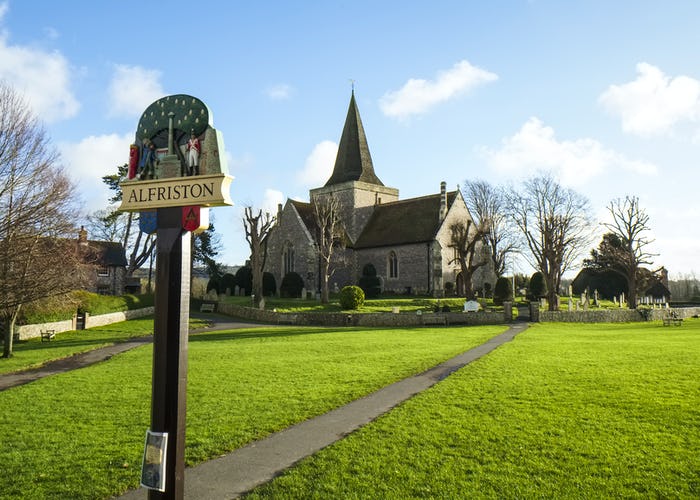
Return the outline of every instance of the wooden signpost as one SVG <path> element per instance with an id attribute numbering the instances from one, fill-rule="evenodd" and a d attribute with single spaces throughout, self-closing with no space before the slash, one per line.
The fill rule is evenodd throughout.
<path id="1" fill-rule="evenodd" d="M 228 189 L 233 178 L 227 174 L 222 136 L 209 123 L 210 112 L 199 99 L 185 95 L 175 95 L 162 98 L 150 105 L 143 114 L 138 126 L 135 143 L 130 149 L 129 180 L 122 183 L 122 211 L 141 212 L 143 231 L 156 233 L 156 281 L 151 415 L 151 425 L 146 434 L 141 484 L 149 490 L 149 499 L 184 499 L 184 459 L 186 419 L 186 397 L 191 254 L 191 233 L 208 228 L 208 207 L 232 205 Z M 156 152 L 165 150 L 166 154 L 158 156 Z"/>

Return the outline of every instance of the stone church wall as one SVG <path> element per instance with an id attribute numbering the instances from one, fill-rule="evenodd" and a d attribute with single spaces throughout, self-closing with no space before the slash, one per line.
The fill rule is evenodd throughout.
<path id="1" fill-rule="evenodd" d="M 372 263 L 377 271 L 377 275 L 381 278 L 384 292 L 389 292 L 401 294 L 425 294 L 432 292 L 430 248 L 430 243 L 419 243 L 415 244 L 357 250 L 358 268 L 360 272 L 366 264 Z M 398 278 L 389 278 L 389 256 L 392 251 L 396 253 L 398 260 Z"/>

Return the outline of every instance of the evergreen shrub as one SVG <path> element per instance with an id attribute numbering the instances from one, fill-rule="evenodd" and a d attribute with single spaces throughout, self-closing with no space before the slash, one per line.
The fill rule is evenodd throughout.
<path id="1" fill-rule="evenodd" d="M 547 292 L 547 288 L 545 280 L 543 274 L 540 272 L 535 272 L 530 279 L 528 294 L 528 299 L 534 301 L 546 296 Z"/>
<path id="2" fill-rule="evenodd" d="M 290 272 L 283 277 L 280 287 L 280 295 L 284 298 L 300 298 L 302 290 L 304 287 L 304 282 L 301 276 L 295 272 Z"/>
<path id="3" fill-rule="evenodd" d="M 379 277 L 377 277 L 376 269 L 373 264 L 369 263 L 363 267 L 363 273 L 359 281 L 359 286 L 363 291 L 366 298 L 371 299 L 378 298 L 381 294 L 381 283 Z"/>
<path id="4" fill-rule="evenodd" d="M 494 305 L 502 305 L 505 300 L 511 299 L 513 290 L 512 289 L 511 280 L 506 277 L 499 277 L 494 288 L 493 299 Z"/>
<path id="5" fill-rule="evenodd" d="M 357 286 L 345 286 L 340 290 L 339 299 L 340 305 L 343 310 L 356 310 L 363 305 L 365 297 L 363 290 Z"/>
<path id="6" fill-rule="evenodd" d="M 273 274 L 268 272 L 263 272 L 263 295 L 269 297 L 274 296 L 277 290 L 276 281 Z"/>
<path id="7" fill-rule="evenodd" d="M 250 295 L 252 292 L 252 268 L 248 266 L 245 266 L 238 269 L 235 276 L 235 282 L 239 287 L 239 289 L 243 289 L 245 295 Z"/>

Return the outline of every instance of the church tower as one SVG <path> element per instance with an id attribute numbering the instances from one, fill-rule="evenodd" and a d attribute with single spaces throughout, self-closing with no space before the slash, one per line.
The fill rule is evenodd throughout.
<path id="1" fill-rule="evenodd" d="M 340 201 L 343 222 L 347 233 L 353 243 L 357 240 L 377 204 L 398 201 L 398 189 L 386 187 L 376 175 L 353 90 L 344 126 L 332 175 L 323 187 L 310 190 L 310 200 L 331 195 Z"/>

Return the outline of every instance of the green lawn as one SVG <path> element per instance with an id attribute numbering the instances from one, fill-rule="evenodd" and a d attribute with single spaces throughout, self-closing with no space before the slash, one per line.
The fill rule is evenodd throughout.
<path id="1" fill-rule="evenodd" d="M 0 358 L 0 374 L 13 372 L 42 365 L 49 361 L 64 358 L 75 354 L 92 350 L 128 340 L 132 338 L 153 334 L 153 317 L 138 319 L 82 330 L 58 333 L 51 342 L 42 342 L 40 338 L 35 338 L 24 341 L 14 342 L 13 356 L 9 358 Z M 211 322 L 204 320 L 192 318 L 190 322 L 190 329 L 206 327 Z"/>
<path id="2" fill-rule="evenodd" d="M 211 458 L 313 416 L 318 415 L 402 378 L 423 371 L 504 331 L 502 326 L 463 328 L 381 329 L 371 330 L 319 328 L 271 327 L 192 335 L 189 346 L 188 422 L 186 460 L 189 465 Z M 0 392 L 0 462 L 3 472 L 0 476 L 0 498 L 29 498 L 82 499 L 106 498 L 138 485 L 144 434 L 149 425 L 152 345 L 142 346 L 103 363 Z M 59 349 L 60 342 L 51 343 L 42 349 Z"/>
<path id="3" fill-rule="evenodd" d="M 577 324 L 537 324 L 488 356 L 472 364 L 363 429 L 305 461 L 270 484 L 257 489 L 249 498 L 369 498 L 700 498 L 700 319 L 689 319 L 680 327 L 662 327 L 660 323 L 587 325 Z"/>

